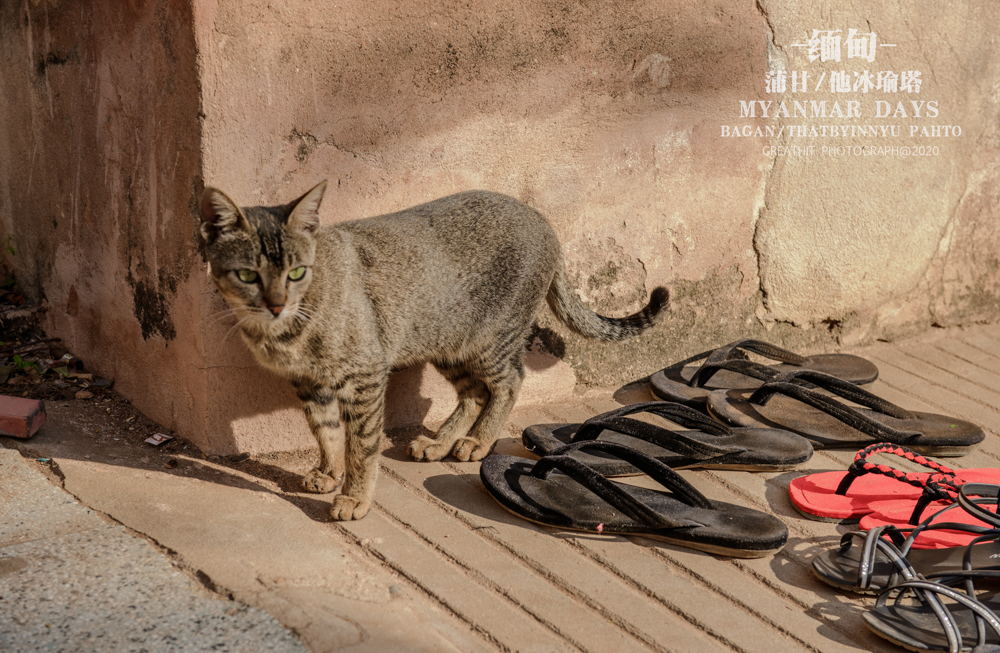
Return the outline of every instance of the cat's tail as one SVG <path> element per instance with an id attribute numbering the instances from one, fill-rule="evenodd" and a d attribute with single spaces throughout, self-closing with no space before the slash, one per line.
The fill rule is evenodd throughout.
<path id="1" fill-rule="evenodd" d="M 559 265 L 548 292 L 547 299 L 549 305 L 556 317 L 574 331 L 584 336 L 609 341 L 619 341 L 638 335 L 653 325 L 662 311 L 667 306 L 669 293 L 666 288 L 658 287 L 652 291 L 649 302 L 646 307 L 634 314 L 623 318 L 611 318 L 600 315 L 586 307 L 580 300 L 567 280 L 563 265 Z"/>

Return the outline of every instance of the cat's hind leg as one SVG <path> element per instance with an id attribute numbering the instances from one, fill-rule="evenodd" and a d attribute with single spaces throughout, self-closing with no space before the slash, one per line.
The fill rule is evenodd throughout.
<path id="1" fill-rule="evenodd" d="M 526 347 L 527 331 L 512 331 L 474 359 L 464 363 L 461 368 L 447 373 L 439 367 L 455 385 L 460 397 L 459 407 L 452 416 L 464 429 L 442 427 L 435 439 L 420 436 L 411 446 L 411 455 L 418 460 L 438 460 L 449 453 L 462 462 L 480 460 L 491 451 L 517 398 L 524 375 L 523 358 Z M 428 450 L 436 457 L 428 457 Z M 475 397 L 475 403 L 466 400 Z M 451 417 L 445 426 L 451 425 Z M 471 422 L 471 428 L 464 426 Z"/>
<path id="2" fill-rule="evenodd" d="M 481 379 L 489 393 L 489 398 L 475 423 L 466 436 L 460 437 L 454 443 L 451 453 L 457 459 L 463 462 L 480 460 L 490 453 L 517 399 L 524 375 L 522 360 L 523 348 L 520 353 L 502 360 L 497 360 L 483 370 Z"/>
<path id="3" fill-rule="evenodd" d="M 458 395 L 459 403 L 455 410 L 439 429 L 434 438 L 420 436 L 412 442 L 409 449 L 411 457 L 419 461 L 437 461 L 449 454 L 457 440 L 467 435 L 489 398 L 489 391 L 476 374 L 463 365 L 451 365 L 440 363 L 433 364 L 455 388 Z"/>
<path id="4" fill-rule="evenodd" d="M 338 489 L 343 483 L 344 473 L 345 434 L 341 423 L 339 405 L 331 388 L 304 381 L 293 382 L 298 397 L 302 402 L 303 409 L 311 431 L 318 443 L 320 454 L 320 464 L 303 477 L 302 486 L 307 492 L 318 493 L 329 493 Z"/>

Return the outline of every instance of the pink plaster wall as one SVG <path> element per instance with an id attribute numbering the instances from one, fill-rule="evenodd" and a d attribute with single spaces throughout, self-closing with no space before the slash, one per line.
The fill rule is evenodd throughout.
<path id="1" fill-rule="evenodd" d="M 18 283 L 32 298 L 47 301 L 46 329 L 58 336 L 97 374 L 115 379 L 117 388 L 163 425 L 202 437 L 206 402 L 199 298 L 205 283 L 196 264 L 192 202 L 200 183 L 199 90 L 190 4 L 181 0 L 91 1 L 28 0 L 0 3 L 0 229 L 13 235 Z"/>
<path id="2" fill-rule="evenodd" d="M 563 243 L 570 278 L 589 305 L 614 316 L 634 311 L 656 284 L 672 289 L 670 317 L 656 332 L 620 346 L 585 342 L 543 317 L 553 342 L 584 382 L 610 384 L 637 378 L 683 356 L 742 336 L 759 336 L 814 352 L 908 333 L 931 324 L 1000 319 L 1000 224 L 996 219 L 1000 181 L 1000 58 L 991 25 L 1000 17 L 995 3 L 980 1 L 945 11 L 917 2 L 875 2 L 831 11 L 787 0 L 729 2 L 417 2 L 302 0 L 25 0 L 0 4 L 0 226 L 15 237 L 18 279 L 30 294 L 49 303 L 47 327 L 150 416 L 214 452 L 265 451 L 313 446 L 288 385 L 258 368 L 232 329 L 197 248 L 194 202 L 205 182 L 222 188 L 243 204 L 286 202 L 325 178 L 331 181 L 321 214 L 327 224 L 399 209 L 459 190 L 478 187 L 507 192 L 548 215 Z M 899 43 L 885 64 L 935 72 L 925 88 L 969 134 L 934 161 L 883 162 L 869 168 L 768 155 L 765 146 L 789 144 L 776 138 L 720 139 L 719 128 L 739 115 L 739 101 L 768 100 L 762 79 L 768 70 L 804 65 L 794 44 L 827 22 L 839 28 L 868 24 Z"/>
<path id="3" fill-rule="evenodd" d="M 563 241 L 571 278 L 591 305 L 618 315 L 638 309 L 654 286 L 679 278 L 697 280 L 717 268 L 738 270 L 744 281 L 728 291 L 745 303 L 756 291 L 756 259 L 749 243 L 763 157 L 753 141 L 718 149 L 715 137 L 718 106 L 761 93 L 755 81 L 765 71 L 766 22 L 753 4 L 719 6 L 694 3 L 680 7 L 655 1 L 629 3 L 525 2 L 502 3 L 380 2 L 316 3 L 224 0 L 196 3 L 196 29 L 203 83 L 204 178 L 246 204 L 284 202 L 327 177 L 331 182 L 321 212 L 325 222 L 332 223 L 395 210 L 464 189 L 487 188 L 512 194 L 547 214 Z M 238 414 L 240 446 L 262 448 L 282 421 L 300 425 L 285 387 L 258 371 L 235 337 L 222 343 L 216 334 L 206 337 L 212 404 L 242 399 L 252 410 Z M 647 373 L 650 362 L 632 354 L 616 364 L 618 374 Z M 231 413 L 217 412 L 213 432 L 232 424 Z M 207 298 L 206 314 L 224 308 L 220 300 Z M 710 241 L 713 247 L 695 250 L 693 243 Z"/>

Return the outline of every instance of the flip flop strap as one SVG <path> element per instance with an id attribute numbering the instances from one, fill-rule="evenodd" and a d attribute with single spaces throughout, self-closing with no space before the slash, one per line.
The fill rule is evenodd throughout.
<path id="1" fill-rule="evenodd" d="M 691 364 L 701 360 L 705 361 L 702 367 L 706 365 L 714 365 L 726 360 L 742 360 L 748 362 L 744 350 L 778 361 L 799 366 L 806 364 L 808 359 L 792 352 L 762 341 L 751 339 L 743 339 L 718 348 L 705 351 L 669 366 L 667 370 L 679 370 Z M 699 369 L 688 384 L 693 386 L 703 370 Z M 715 372 L 713 371 L 704 378 L 703 383 Z"/>
<path id="2" fill-rule="evenodd" d="M 748 360 L 730 359 L 717 362 L 706 362 L 696 371 L 689 383 L 693 387 L 704 387 L 715 374 L 722 370 L 727 370 L 766 382 L 776 379 L 781 373 L 769 366 Z"/>
<path id="3" fill-rule="evenodd" d="M 602 430 L 593 428 L 606 420 L 643 412 L 656 415 L 680 425 L 686 428 L 698 430 L 715 435 L 723 436 L 732 434 L 733 429 L 717 421 L 698 411 L 679 403 L 666 401 L 651 401 L 628 405 L 600 414 L 585 421 L 581 427 L 573 437 L 572 441 L 579 439 L 595 439 Z"/>
<path id="4" fill-rule="evenodd" d="M 695 439 L 683 433 L 673 431 L 653 424 L 630 418 L 625 415 L 645 412 L 661 416 L 689 428 L 693 428 L 719 436 L 732 434 L 733 430 L 690 408 L 673 402 L 645 402 L 613 410 L 586 421 L 571 438 L 570 443 L 596 441 L 603 432 L 612 431 L 650 442 L 670 451 L 701 461 L 717 457 L 742 453 L 746 448 L 729 445 L 720 445 Z M 563 453 L 563 447 L 549 452 L 555 454 Z"/>
<path id="5" fill-rule="evenodd" d="M 853 482 L 865 474 L 880 474 L 917 487 L 924 488 L 929 480 L 933 480 L 939 475 L 955 477 L 955 472 L 949 468 L 925 457 L 905 447 L 887 442 L 881 442 L 869 446 L 857 452 L 853 462 L 836 490 L 837 495 L 845 496 Z M 866 458 L 877 453 L 891 454 L 904 458 L 935 471 L 928 477 L 923 474 L 912 473 L 899 470 L 887 465 L 880 465 L 869 462 Z"/>
<path id="6" fill-rule="evenodd" d="M 798 366 L 802 366 L 809 362 L 807 358 L 769 343 L 754 339 L 742 339 L 716 349 L 707 358 L 707 363 L 715 363 L 734 358 L 734 356 L 744 356 L 743 351 L 754 353 L 776 361 Z"/>
<path id="7" fill-rule="evenodd" d="M 563 472 L 633 519 L 647 524 L 671 527 L 700 525 L 687 520 L 674 520 L 657 512 L 631 495 L 584 463 L 568 455 L 574 451 L 589 449 L 606 452 L 631 463 L 673 494 L 675 498 L 692 507 L 711 510 L 715 509 L 711 502 L 668 466 L 652 457 L 620 444 L 600 440 L 573 443 L 560 448 L 558 453 L 554 452 L 541 458 L 535 465 L 530 474 L 544 480 L 554 468 Z"/>
<path id="8" fill-rule="evenodd" d="M 790 371 L 783 373 L 776 378 L 773 382 L 790 382 L 803 381 L 824 389 L 838 396 L 886 415 L 900 419 L 911 419 L 915 417 L 913 413 L 886 400 L 856 385 L 829 374 L 806 369 Z"/>
<path id="9" fill-rule="evenodd" d="M 942 513 L 952 509 L 957 505 L 955 501 L 959 493 L 959 487 L 962 482 L 956 479 L 944 476 L 939 476 L 928 480 L 917 500 L 908 523 L 915 525 L 920 524 L 923 512 L 930 504 L 936 501 L 949 501 L 953 504 L 927 519 L 928 523 Z"/>
<path id="10" fill-rule="evenodd" d="M 915 431 L 903 431 L 883 424 L 854 409 L 826 396 L 820 395 L 800 385 L 794 383 L 775 381 L 763 385 L 752 394 L 749 401 L 761 405 L 766 404 L 774 394 L 782 394 L 798 400 L 832 416 L 840 421 L 873 438 L 900 444 L 919 437 L 922 433 Z"/>
<path id="11" fill-rule="evenodd" d="M 991 627 L 996 634 L 1000 637 L 1000 620 L 995 613 L 973 597 L 941 584 L 924 580 L 912 580 L 900 584 L 883 592 L 876 601 L 876 607 L 884 607 L 887 596 L 892 593 L 913 590 L 919 594 L 932 609 L 939 620 L 949 645 L 949 652 L 959 653 L 962 649 L 962 637 L 960 629 L 949 609 L 936 596 L 941 595 L 946 596 L 971 610 L 979 625 L 985 624 Z M 980 627 L 977 645 L 983 643 L 983 631 Z"/>
<path id="12" fill-rule="evenodd" d="M 606 431 L 613 431 L 655 444 L 666 450 L 700 461 L 745 452 L 747 448 L 730 445 L 715 444 L 695 439 L 682 432 L 677 432 L 638 420 L 625 417 L 618 417 L 590 423 L 586 432 L 581 435 L 579 430 L 573 437 L 570 444 L 591 441 L 603 441 L 597 439 L 598 435 Z M 551 451 L 552 454 L 562 453 L 565 446 Z"/>

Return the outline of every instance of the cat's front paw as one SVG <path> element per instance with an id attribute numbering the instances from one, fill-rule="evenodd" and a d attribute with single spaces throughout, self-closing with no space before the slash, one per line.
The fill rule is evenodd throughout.
<path id="1" fill-rule="evenodd" d="M 344 476 L 341 473 L 336 479 L 316 468 L 303 477 L 302 482 L 302 486 L 305 491 L 312 493 L 319 493 L 323 494 L 332 492 L 336 490 L 342 485 Z"/>
<path id="2" fill-rule="evenodd" d="M 472 438 L 464 437 L 456 441 L 452 450 L 452 455 L 458 460 L 463 462 L 476 461 L 480 460 L 490 453 L 495 442 L 484 444 Z"/>
<path id="3" fill-rule="evenodd" d="M 362 501 L 350 496 L 341 494 L 335 497 L 330 510 L 330 514 L 333 519 L 339 521 L 344 521 L 360 519 L 366 515 L 370 508 L 371 504 L 371 500 L 366 500 Z"/>
<path id="4" fill-rule="evenodd" d="M 448 454 L 448 447 L 426 436 L 418 436 L 411 444 L 409 450 L 411 456 L 414 460 L 421 461 L 438 461 Z"/>

